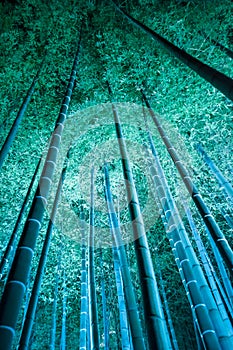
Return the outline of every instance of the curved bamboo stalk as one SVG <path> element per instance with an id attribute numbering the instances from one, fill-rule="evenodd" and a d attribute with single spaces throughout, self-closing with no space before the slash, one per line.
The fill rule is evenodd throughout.
<path id="1" fill-rule="evenodd" d="M 4 290 L 0 306 L 0 350 L 10 350 L 13 339 L 15 335 L 15 329 L 26 286 L 30 273 L 31 264 L 38 235 L 43 219 L 45 208 L 50 191 L 53 175 L 55 171 L 56 162 L 67 112 L 74 85 L 76 74 L 81 42 L 81 34 L 78 45 L 78 47 L 74 61 L 70 78 L 65 95 L 55 127 L 55 131 L 50 143 L 48 152 L 38 188 L 34 197 L 33 201 L 16 253 L 5 289 Z"/>
<path id="2" fill-rule="evenodd" d="M 208 155 L 201 145 L 202 144 L 197 144 L 196 147 L 197 151 L 201 154 L 205 163 L 211 170 L 217 180 L 218 184 L 219 184 L 220 188 L 224 190 L 224 194 L 227 200 L 230 202 L 231 206 L 233 206 L 233 188 L 228 180 L 227 180 L 219 169 Z"/>
<path id="3" fill-rule="evenodd" d="M 112 231 L 113 241 L 115 241 L 118 253 L 120 263 L 120 267 L 124 286 L 125 297 L 130 327 L 133 346 L 134 350 L 144 350 L 146 349 L 144 341 L 141 323 L 139 316 L 133 284 L 132 282 L 126 254 L 124 244 L 121 233 L 120 226 L 115 210 L 113 202 L 110 184 L 108 169 L 107 165 L 105 163 L 104 170 L 105 190 L 109 220 L 110 227 Z"/>
<path id="4" fill-rule="evenodd" d="M 128 207 L 131 219 L 134 236 L 134 243 L 143 297 L 145 319 L 149 344 L 151 349 L 159 349 L 163 350 L 171 348 L 171 345 L 163 312 L 161 301 L 155 276 L 149 248 L 146 236 L 142 215 L 140 208 L 138 197 L 128 156 L 126 144 L 124 139 L 118 114 L 115 106 L 112 102 L 112 109 L 114 117 L 115 126 L 121 157 L 122 167 L 125 181 L 128 203 Z M 108 85 L 110 95 L 112 94 L 109 84 Z"/>
<path id="5" fill-rule="evenodd" d="M 193 200 L 205 223 L 208 228 L 211 235 L 215 243 L 227 265 L 232 275 L 233 275 L 233 253 L 230 247 L 228 242 L 212 215 L 209 209 L 202 198 L 197 188 L 191 179 L 188 172 L 185 167 L 181 162 L 180 158 L 176 152 L 174 147 L 167 136 L 163 128 L 155 114 L 152 109 L 143 91 L 141 91 L 145 102 L 151 116 L 165 145 L 176 167 L 180 174 L 185 185 Z"/>
<path id="6" fill-rule="evenodd" d="M 85 220 L 83 208 L 81 205 L 81 210 L 80 217 L 81 223 L 82 249 L 81 247 L 82 255 L 81 277 L 81 297 L 80 318 L 80 332 L 79 349 L 82 350 L 86 350 L 87 348 L 87 329 L 88 307 L 88 297 L 87 276 L 86 255 L 85 229 Z"/>
<path id="7" fill-rule="evenodd" d="M 61 178 L 60 178 L 54 202 L 51 215 L 44 242 L 39 262 L 35 279 L 31 293 L 31 295 L 26 315 L 21 336 L 18 349 L 20 350 L 24 350 L 28 349 L 30 339 L 35 318 L 38 301 L 40 290 L 44 275 L 44 272 L 46 264 L 52 237 L 54 225 L 54 222 L 59 202 L 64 181 L 66 169 L 65 167 L 62 172 Z"/>
<path id="8" fill-rule="evenodd" d="M 17 115 L 10 130 L 6 139 L 0 151 L 0 170 L 7 156 L 11 146 L 15 138 L 20 125 L 25 113 L 27 108 L 35 89 L 36 84 L 38 80 L 44 64 L 44 58 L 41 63 L 37 73 L 33 80 L 33 81 L 25 97 Z"/>
<path id="9" fill-rule="evenodd" d="M 27 206 L 32 189 L 36 177 L 38 172 L 41 161 L 41 157 L 37 165 L 34 173 L 30 183 L 19 213 L 17 220 L 12 233 L 9 241 L 6 248 L 0 264 L 0 280 L 2 279 L 3 271 L 5 267 L 8 262 L 11 255 L 13 255 L 12 258 L 14 257 L 14 246 L 15 246 L 19 228 L 24 214 Z"/>
<path id="10" fill-rule="evenodd" d="M 117 10 L 134 25 L 142 30 L 156 41 L 170 53 L 190 68 L 220 91 L 227 97 L 231 100 L 233 100 L 233 79 L 232 79 L 224 74 L 206 64 L 202 63 L 201 61 L 189 54 L 185 51 L 179 48 L 158 34 L 154 31 L 128 14 L 115 3 L 115 1 L 111 0 Z"/>
<path id="11" fill-rule="evenodd" d="M 98 350 L 100 346 L 99 339 L 98 316 L 97 300 L 96 291 L 95 275 L 94 254 L 94 227 L 95 223 L 94 212 L 94 167 L 92 167 L 91 171 L 91 175 L 90 204 L 90 222 L 89 245 L 89 261 L 88 266 L 89 288 L 89 311 L 91 334 L 91 349 Z"/>

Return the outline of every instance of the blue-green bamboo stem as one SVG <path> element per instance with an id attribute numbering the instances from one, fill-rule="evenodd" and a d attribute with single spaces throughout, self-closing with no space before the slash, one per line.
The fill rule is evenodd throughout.
<path id="1" fill-rule="evenodd" d="M 117 138 L 121 156 L 122 168 L 124 176 L 128 202 L 128 207 L 131 219 L 134 236 L 134 244 L 142 290 L 143 300 L 145 319 L 149 344 L 150 348 L 154 350 L 157 349 L 165 350 L 171 348 L 171 343 L 168 336 L 167 327 L 164 317 L 161 301 L 155 276 L 149 248 L 148 244 L 143 220 L 137 193 L 133 177 L 126 145 L 116 107 L 112 102 L 112 108 L 114 119 Z M 110 96 L 112 95 L 109 83 L 108 85 Z"/>
<path id="2" fill-rule="evenodd" d="M 176 167 L 179 172 L 184 183 L 204 221 L 215 243 L 227 265 L 233 277 L 233 252 L 226 238 L 213 217 L 209 209 L 199 193 L 198 189 L 191 179 L 189 174 L 186 168 L 180 159 L 173 145 L 166 134 L 160 122 L 155 114 L 152 109 L 143 91 L 141 91 L 145 102 L 150 114 L 167 149 Z"/>
<path id="3" fill-rule="evenodd" d="M 27 108 L 35 89 L 36 84 L 39 79 L 40 74 L 44 64 L 44 60 L 43 60 L 35 77 L 34 78 L 32 83 L 25 97 L 18 113 L 16 117 L 5 141 L 1 149 L 0 154 L 0 170 L 5 160 L 8 155 L 10 148 L 15 138 L 20 125 L 25 113 Z"/>
<path id="4" fill-rule="evenodd" d="M 156 151 L 151 137 L 149 137 L 150 143 L 154 157 L 154 165 L 149 161 L 150 169 L 152 173 L 158 195 L 160 199 L 168 225 L 168 231 L 171 238 L 170 239 L 176 248 L 179 247 L 179 251 L 176 252 L 179 259 L 179 252 L 182 256 L 186 256 L 187 262 L 190 264 L 191 268 L 186 264 L 186 276 L 184 271 L 184 276 L 192 278 L 196 281 L 198 289 L 191 294 L 192 303 L 195 305 L 196 301 L 196 296 L 201 299 L 203 294 L 202 304 L 206 307 L 202 316 L 204 318 L 208 321 L 208 326 L 212 331 L 217 333 L 219 341 L 224 345 L 226 343 L 232 344 L 232 340 L 225 328 L 212 296 L 194 252 L 189 241 L 184 227 L 181 220 L 168 186 Z M 197 315 L 198 322 L 200 326 L 201 334 L 205 334 L 204 338 L 207 347 L 215 340 L 211 340 L 211 334 L 207 334 L 203 328 L 202 318 L 200 320 L 201 312 L 199 316 Z M 215 343 L 217 347 L 216 338 Z M 189 284 L 187 280 L 185 282 Z M 199 293 L 201 289 L 202 293 Z"/>
<path id="5" fill-rule="evenodd" d="M 216 178 L 219 185 L 222 190 L 223 188 L 223 192 L 227 200 L 230 202 L 231 206 L 233 206 L 233 188 L 230 183 L 225 177 L 217 166 L 213 161 L 208 155 L 204 149 L 201 145 L 202 144 L 197 144 L 196 147 L 197 151 L 201 154 L 206 165 L 209 167 Z"/>
<path id="6" fill-rule="evenodd" d="M 86 247 L 87 243 L 85 237 L 85 220 L 83 208 L 82 206 L 81 209 L 80 217 L 81 223 L 81 233 L 82 245 L 81 249 L 82 253 L 81 279 L 81 297 L 80 318 L 80 333 L 79 346 L 79 350 L 86 350 L 87 348 L 87 329 L 88 307 L 88 285 L 86 260 Z"/>
<path id="7" fill-rule="evenodd" d="M 94 229 L 95 225 L 94 202 L 94 167 L 92 167 L 91 172 L 91 176 L 90 199 L 90 222 L 89 245 L 89 262 L 88 266 L 89 288 L 89 307 L 90 327 L 91 339 L 90 337 L 91 345 L 91 350 L 99 350 L 100 345 L 99 334 L 98 310 L 97 303 L 96 288 L 95 275 L 94 252 L 94 234 L 95 230 Z"/>
<path id="8" fill-rule="evenodd" d="M 121 233 L 120 224 L 117 216 L 114 207 L 110 184 L 109 174 L 107 164 L 105 164 L 104 169 L 105 190 L 107 205 L 109 220 L 110 227 L 112 232 L 113 240 L 116 244 L 117 249 L 119 257 L 120 265 L 124 287 L 124 291 L 127 309 L 127 311 L 131 332 L 131 336 L 134 350 L 144 350 L 146 349 L 144 341 L 141 323 L 139 316 L 138 308 L 135 295 L 133 284 L 131 278 L 127 257 L 124 244 Z"/>
<path id="9" fill-rule="evenodd" d="M 64 168 L 62 172 L 61 178 L 60 178 L 54 202 L 51 215 L 44 242 L 41 254 L 34 283 L 32 288 L 31 295 L 27 311 L 19 344 L 19 350 L 24 350 L 28 349 L 30 339 L 35 319 L 36 311 L 40 292 L 41 286 L 43 280 L 45 268 L 50 247 L 53 233 L 54 226 L 54 222 L 60 198 L 63 184 L 65 176 L 66 168 Z"/>
<path id="10" fill-rule="evenodd" d="M 75 57 L 70 78 L 65 95 L 55 127 L 55 130 L 52 137 L 42 173 L 39 185 L 36 191 L 28 217 L 25 224 L 8 279 L 6 286 L 4 290 L 0 305 L 0 350 L 11 350 L 12 344 L 15 334 L 15 330 L 18 317 L 23 300 L 27 282 L 30 275 L 31 264 L 38 235 L 41 227 L 48 198 L 50 193 L 50 189 L 55 169 L 65 121 L 74 86 L 78 64 L 81 41 L 81 34 L 80 36 L 78 47 Z"/>
<path id="11" fill-rule="evenodd" d="M 117 10 L 135 26 L 142 30 L 151 37 L 170 53 L 190 68 L 220 91 L 227 97 L 231 100 L 233 100 L 233 79 L 204 63 L 199 60 L 173 44 L 151 29 L 128 14 L 115 3 L 115 1 L 111 0 Z"/>
<path id="12" fill-rule="evenodd" d="M 16 244 L 18 233 L 19 228 L 24 214 L 27 206 L 32 189 L 34 183 L 36 178 L 41 161 L 41 157 L 38 163 L 30 183 L 28 189 L 21 207 L 21 209 L 16 222 L 12 233 L 9 241 L 6 248 L 0 264 L 0 280 L 1 280 L 3 273 L 3 271 L 5 267 L 9 260 L 10 255 L 12 260 L 13 260 L 14 254 L 14 247 Z"/>

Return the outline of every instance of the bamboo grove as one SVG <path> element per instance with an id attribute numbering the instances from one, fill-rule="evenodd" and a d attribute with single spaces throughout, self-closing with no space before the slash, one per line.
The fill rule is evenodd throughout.
<path id="1" fill-rule="evenodd" d="M 1 217 L 0 306 L 0 350 L 21 349 L 104 349 L 153 350 L 184 349 L 231 350 L 233 346 L 233 238 L 232 102 L 233 98 L 232 57 L 232 1 L 180 1 L 176 0 L 78 1 L 6 1 L 0 3 L 1 19 L 1 88 L 0 213 Z"/>

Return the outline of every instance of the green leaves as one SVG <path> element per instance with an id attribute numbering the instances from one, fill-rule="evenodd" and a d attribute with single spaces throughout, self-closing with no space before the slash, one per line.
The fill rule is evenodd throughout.
<path id="1" fill-rule="evenodd" d="M 84 16 L 84 37 L 81 56 L 71 108 L 71 113 L 85 110 L 92 113 L 95 107 L 110 101 L 105 81 L 109 79 L 115 93 L 116 102 L 131 102 L 141 104 L 140 89 L 142 85 L 146 87 L 152 106 L 163 118 L 178 145 L 185 145 L 188 149 L 187 161 L 197 173 L 192 174 L 215 214 L 219 211 L 210 195 L 211 191 L 215 200 L 218 193 L 211 177 L 204 171 L 199 158 L 194 149 L 194 144 L 199 140 L 224 173 L 228 175 L 228 166 L 232 161 L 232 106 L 227 100 L 203 81 L 178 63 L 142 33 L 132 28 L 106 3 L 94 6 L 93 2 L 79 1 L 48 1 L 24 0 L 16 5 L 0 4 L 1 22 L 0 94 L 1 108 L 0 123 L 1 143 L 8 132 L 26 90 L 46 49 L 48 54 L 44 71 L 27 114 L 1 176 L 0 199 L 1 205 L 0 210 L 1 248 L 5 245 L 13 227 L 19 207 L 32 175 L 36 160 L 46 145 L 59 110 L 77 42 L 77 34 Z M 202 2 L 190 1 L 184 7 L 177 1 L 140 1 L 127 1 L 131 14 L 186 50 L 227 74 L 232 75 L 232 62 L 199 32 L 204 29 L 207 35 L 222 42 L 226 46 L 230 47 L 232 34 L 232 1 L 208 1 Z M 104 142 L 110 156 L 115 155 L 113 146 L 114 130 L 107 122 L 107 112 L 103 124 L 98 113 L 90 119 L 83 113 L 75 126 L 80 134 L 71 154 L 68 177 L 64 189 L 64 194 L 78 218 L 80 213 L 80 199 L 85 189 L 86 183 L 79 173 L 79 166 L 102 153 Z M 182 291 L 172 264 L 160 222 L 156 221 L 153 234 L 149 235 L 151 250 L 156 236 L 160 243 L 161 266 L 165 274 L 169 300 L 177 329 L 185 329 L 190 320 Z M 68 348 L 78 339 L 79 309 L 80 287 L 80 245 L 65 235 L 64 259 L 67 263 L 67 278 L 69 282 L 68 315 L 71 340 L 68 339 Z M 51 315 L 53 276 L 56 265 L 56 246 L 60 242 L 56 231 L 44 282 L 40 305 L 45 311 L 38 311 L 38 327 L 33 347 L 38 350 L 47 337 L 46 324 Z M 109 163 L 114 202 L 121 201 L 120 219 L 123 223 L 128 221 L 119 159 Z M 142 208 L 147 199 L 147 183 L 141 167 L 135 162 L 133 172 Z M 177 176 L 173 167 L 166 157 L 164 149 L 158 145 L 164 168 L 170 184 L 176 184 Z M 130 126 L 131 120 L 123 125 L 129 143 L 136 138 L 139 145 L 142 136 L 137 127 Z M 98 225 L 106 229 L 107 214 L 97 209 Z M 96 178 L 97 193 L 100 203 L 103 198 L 101 175 Z M 108 291 L 110 295 L 113 278 L 111 265 L 103 267 L 109 276 Z M 134 254 L 129 250 L 132 269 L 136 271 Z M 85 213 L 88 220 L 89 203 L 83 199 Z M 69 217 L 63 214 L 63 226 L 69 222 Z M 230 230 L 221 222 L 225 235 Z M 179 342 L 182 347 L 183 337 L 179 334 Z M 83 132 L 86 120 L 88 132 Z M 227 204 L 218 199 L 223 208 Z M 152 137 L 157 143 L 157 134 Z M 134 274 L 135 285 L 139 284 Z M 58 314 L 62 313 L 60 304 Z M 171 126 L 177 127 L 176 133 Z"/>

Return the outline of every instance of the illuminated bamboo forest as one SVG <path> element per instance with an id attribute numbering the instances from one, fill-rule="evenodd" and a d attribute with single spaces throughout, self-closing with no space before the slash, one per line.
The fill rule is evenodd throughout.
<path id="1" fill-rule="evenodd" d="M 18 349 L 23 350 L 81 350 L 114 349 L 135 350 L 233 350 L 233 237 L 233 117 L 233 46 L 233 2 L 214 0 L 66 0 L 1 0 L 0 5 L 0 102 L 0 248 L 0 350 Z"/>

